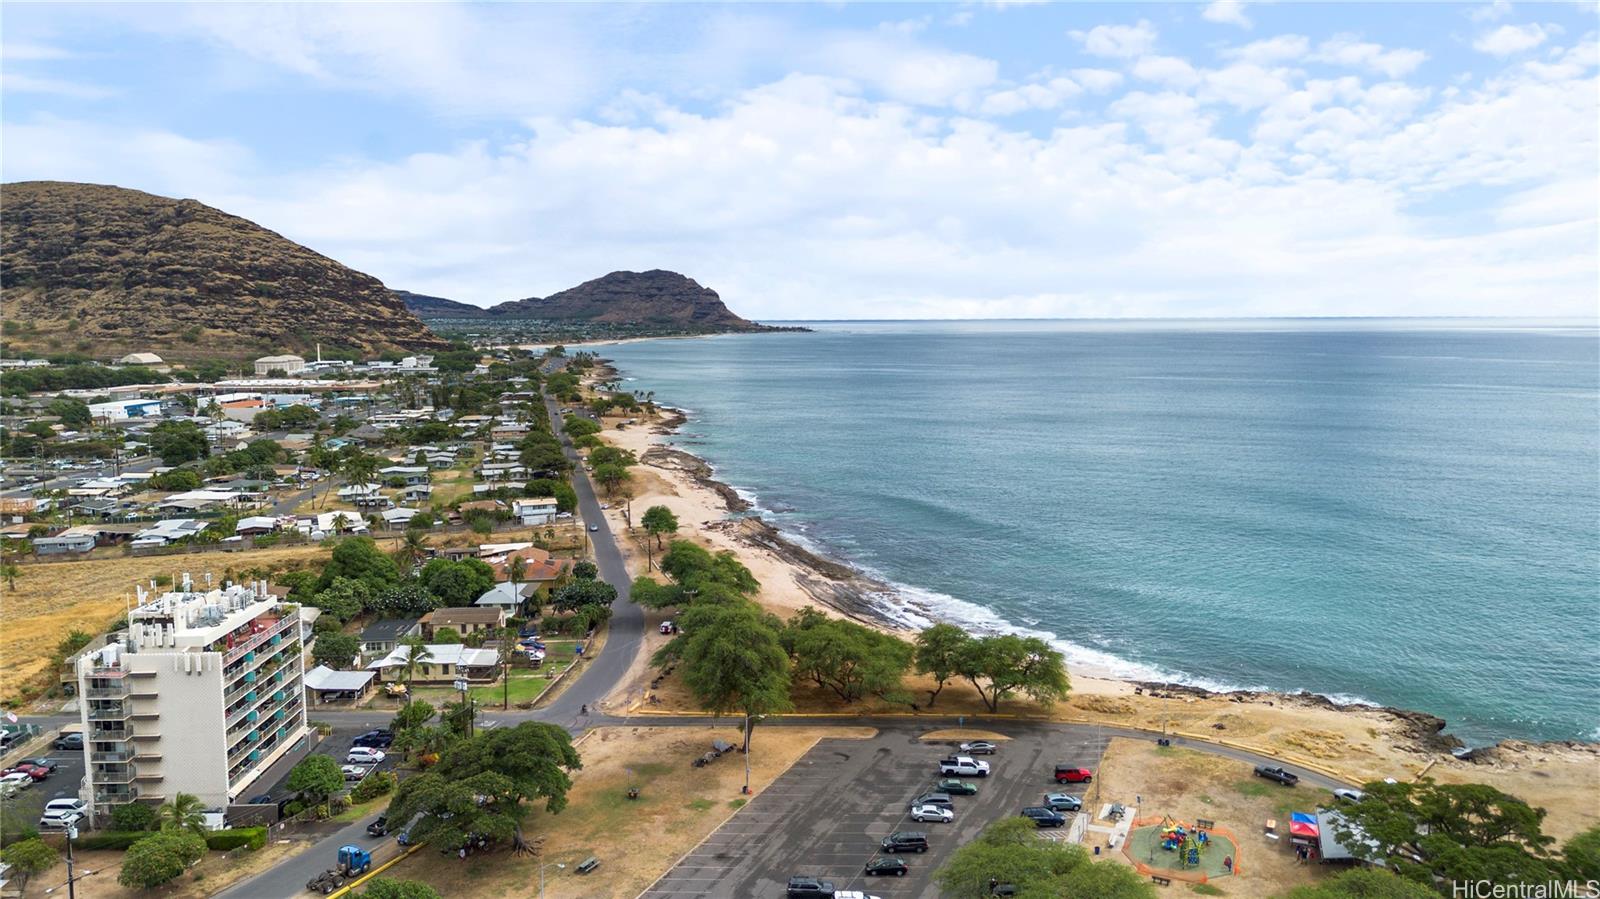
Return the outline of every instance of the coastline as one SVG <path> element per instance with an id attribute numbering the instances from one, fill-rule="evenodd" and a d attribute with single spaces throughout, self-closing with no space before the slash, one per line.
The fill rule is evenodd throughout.
<path id="1" fill-rule="evenodd" d="M 1468 751 L 1459 739 L 1443 732 L 1448 722 L 1427 712 L 1368 704 L 1354 704 L 1316 693 L 1209 689 L 1194 684 L 1127 677 L 1069 658 L 1072 697 L 1054 710 L 1030 709 L 1028 713 L 1083 716 L 1112 722 L 1131 722 L 1139 715 L 1147 726 L 1220 730 L 1213 738 L 1254 738 L 1267 745 L 1337 764 L 1353 778 L 1436 776 L 1443 780 L 1495 782 L 1502 789 L 1559 811 L 1575 831 L 1600 822 L 1600 811 L 1582 807 L 1581 796 L 1600 792 L 1600 744 L 1574 740 L 1534 742 L 1510 738 Z M 679 536 L 736 553 L 763 585 L 757 601 L 784 619 L 806 605 L 908 638 L 917 630 L 891 612 L 909 607 L 922 617 L 937 618 L 936 610 L 922 608 L 899 587 L 816 551 L 756 514 L 754 505 L 732 486 L 718 479 L 713 464 L 676 444 L 690 413 L 658 403 L 658 417 L 620 428 L 621 420 L 608 419 L 601 435 L 607 442 L 633 451 L 638 458 L 632 502 L 643 508 L 659 503 L 671 507 L 682 525 Z M 593 378 L 604 381 L 619 373 L 603 359 Z M 618 533 L 627 532 L 620 508 L 608 512 Z M 643 552 L 636 559 L 639 575 L 645 571 Z"/>

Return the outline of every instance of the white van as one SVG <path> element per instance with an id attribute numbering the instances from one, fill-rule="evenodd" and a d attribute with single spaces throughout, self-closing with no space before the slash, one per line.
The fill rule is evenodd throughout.
<path id="1" fill-rule="evenodd" d="M 42 829 L 64 829 L 73 821 L 88 814 L 88 805 L 84 800 L 77 798 L 60 798 L 47 801 L 38 825 Z"/>

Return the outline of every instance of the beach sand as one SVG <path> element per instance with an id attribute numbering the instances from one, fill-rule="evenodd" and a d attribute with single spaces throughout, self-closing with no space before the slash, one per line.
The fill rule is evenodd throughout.
<path id="1" fill-rule="evenodd" d="M 1070 700 L 1048 708 L 1017 700 L 1002 708 L 1002 716 L 1035 716 L 1170 731 L 1258 750 L 1292 762 L 1320 767 L 1353 783 L 1389 777 L 1406 780 L 1423 774 L 1447 782 L 1485 782 L 1550 811 L 1545 830 L 1562 838 L 1600 823 L 1600 744 L 1571 742 L 1531 743 L 1509 741 L 1459 759 L 1450 751 L 1460 744 L 1438 734 L 1446 722 L 1430 715 L 1406 710 L 1339 705 L 1315 694 L 1213 693 L 1179 686 L 1136 683 L 1075 665 Z M 630 507 L 636 520 L 651 505 L 665 505 L 675 513 L 681 527 L 675 538 L 693 540 L 711 549 L 733 551 L 762 584 L 757 601 L 782 618 L 808 605 L 912 638 L 875 614 L 863 594 L 888 588 L 837 562 L 813 555 L 758 519 L 739 516 L 748 506 L 730 487 L 716 482 L 707 463 L 671 445 L 684 417 L 665 409 L 652 418 L 644 415 L 607 417 L 602 438 L 639 456 L 627 498 L 616 498 L 607 514 L 636 576 L 645 573 L 647 556 L 642 528 L 630 533 L 623 512 Z M 630 680 L 608 701 L 609 710 L 647 713 L 694 709 L 694 702 L 674 677 L 652 687 L 655 671 L 641 660 Z M 890 706 L 877 699 L 844 707 L 827 694 L 798 690 L 797 712 L 912 713 L 905 705 Z M 942 692 L 932 713 L 980 716 L 991 722 L 969 685 L 952 681 Z M 924 700 L 933 685 L 913 676 L 906 684 Z M 652 628 L 646 644 L 650 652 L 667 641 Z M 638 423 L 618 428 L 630 416 Z M 669 617 L 656 612 L 652 624 Z"/>

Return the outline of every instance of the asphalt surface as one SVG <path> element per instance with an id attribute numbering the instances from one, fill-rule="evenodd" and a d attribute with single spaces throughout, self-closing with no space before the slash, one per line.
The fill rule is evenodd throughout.
<path id="1" fill-rule="evenodd" d="M 564 449 L 579 476 L 572 478 L 582 522 L 597 524 L 599 529 L 589 535 L 601 579 L 615 586 L 618 592 L 605 644 L 570 687 L 546 707 L 528 712 L 487 709 L 480 713 L 478 727 L 510 726 L 530 720 L 556 724 L 576 733 L 598 722 L 601 716 L 583 714 L 583 706 L 595 706 L 622 683 L 642 644 L 645 624 L 644 611 L 630 601 L 630 579 L 620 551 L 575 449 L 563 434 Z M 393 837 L 370 838 L 364 829 L 377 815 L 363 819 L 328 836 L 271 869 L 217 895 L 231 899 L 265 899 L 303 894 L 307 880 L 334 863 L 339 846 L 354 844 L 373 851 L 381 864 L 380 848 L 386 855 L 394 845 Z M 393 715 L 369 710 L 346 712 L 320 711 L 310 716 L 334 725 L 334 733 L 317 749 L 342 756 L 356 734 L 388 724 Z M 557 406 L 547 398 L 545 407 L 560 434 Z"/>
<path id="2" fill-rule="evenodd" d="M 921 722 L 885 724 L 873 740 L 825 739 L 643 894 L 648 899 L 675 897 L 782 897 L 790 876 L 805 875 L 831 881 L 838 890 L 853 889 L 884 897 L 938 897 L 939 891 L 930 878 L 956 848 L 972 840 L 992 821 L 1017 815 L 1024 806 L 1040 805 L 1046 792 L 1084 793 L 1088 784 L 1054 785 L 1053 766 L 1061 763 L 1097 769 L 1110 735 L 1087 728 L 1068 731 L 1046 725 L 1014 724 L 997 729 L 1011 738 L 989 760 L 991 776 L 966 779 L 978 786 L 977 795 L 954 797 L 955 819 L 950 823 L 914 823 L 908 816 L 910 801 L 939 781 L 937 760 L 955 751 L 954 743 L 928 743 L 917 739 L 930 728 Z M 895 855 L 909 865 L 906 876 L 865 876 L 864 865 L 881 854 L 878 841 L 896 830 L 927 833 L 929 851 Z"/>

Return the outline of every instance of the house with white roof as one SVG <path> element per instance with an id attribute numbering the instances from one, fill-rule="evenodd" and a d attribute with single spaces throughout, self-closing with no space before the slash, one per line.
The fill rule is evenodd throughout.
<path id="1" fill-rule="evenodd" d="M 197 535 L 207 527 L 207 521 L 193 519 L 170 519 L 160 521 L 152 526 L 135 533 L 130 545 L 134 548 L 155 547 L 165 546 L 180 540 Z"/>
<path id="2" fill-rule="evenodd" d="M 552 497 L 520 499 L 512 501 L 512 512 L 522 526 L 533 526 L 546 524 L 554 520 L 558 512 L 557 500 Z"/>
<path id="3" fill-rule="evenodd" d="M 499 656 L 497 650 L 467 647 L 463 644 L 424 644 L 426 655 L 412 674 L 412 680 L 425 683 L 451 681 L 462 679 L 483 681 L 493 679 L 498 672 Z M 367 668 L 378 672 L 380 679 L 387 682 L 404 681 L 407 676 L 405 667 L 410 648 L 405 645 L 398 645 L 385 656 L 368 664 Z"/>

